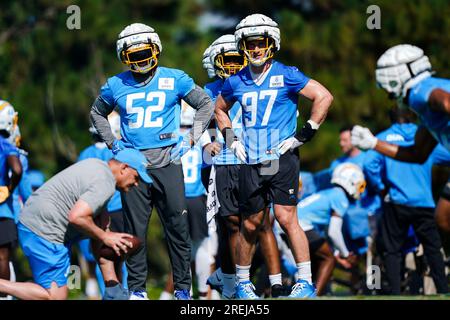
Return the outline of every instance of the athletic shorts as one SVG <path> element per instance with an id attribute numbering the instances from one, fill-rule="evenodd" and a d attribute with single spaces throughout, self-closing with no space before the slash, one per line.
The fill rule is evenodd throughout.
<path id="1" fill-rule="evenodd" d="M 297 206 L 297 196 L 299 185 L 299 173 L 300 167 L 298 151 L 296 150 L 286 152 L 279 160 L 273 160 L 269 162 L 253 165 L 241 165 L 239 177 L 239 207 L 241 215 L 248 216 L 257 213 L 266 207 L 270 202 L 281 205 L 293 206 Z"/>
<path id="2" fill-rule="evenodd" d="M 216 186 L 217 194 L 220 205 L 219 210 L 219 214 L 222 216 L 230 216 L 239 214 L 239 174 L 241 165 L 216 165 Z"/>
<path id="3" fill-rule="evenodd" d="M 450 177 L 449 179 L 444 187 L 443 192 L 442 190 L 441 197 L 443 197 L 445 199 L 450 201 Z"/>
<path id="4" fill-rule="evenodd" d="M 14 219 L 6 218 L 0 218 L 0 246 L 3 246 L 9 244 L 13 245 L 16 243 L 17 239 L 17 228 Z"/>
<path id="5" fill-rule="evenodd" d="M 202 195 L 202 196 L 191 198 L 186 198 L 187 207 L 188 213 L 189 229 L 191 240 L 194 242 L 199 242 L 208 236 L 208 228 L 206 218 L 206 196 Z"/>
<path id="6" fill-rule="evenodd" d="M 24 225 L 20 223 L 17 225 L 20 244 L 25 255 L 28 259 L 35 283 L 49 290 L 53 281 L 60 287 L 68 284 L 67 283 L 70 267 L 70 248 L 62 244 L 53 243 L 48 241 L 34 233 Z"/>

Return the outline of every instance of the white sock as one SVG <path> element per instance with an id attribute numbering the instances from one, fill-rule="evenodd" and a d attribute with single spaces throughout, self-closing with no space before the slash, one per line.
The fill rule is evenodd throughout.
<path id="1" fill-rule="evenodd" d="M 309 260 L 308 262 L 298 263 L 296 264 L 298 272 L 297 270 L 297 274 L 298 278 L 297 280 L 305 280 L 309 283 L 312 284 L 312 283 L 311 262 Z"/>
<path id="2" fill-rule="evenodd" d="M 282 283 L 282 277 L 281 273 L 277 273 L 279 274 L 269 275 L 269 279 L 271 287 L 277 284 L 281 285 Z"/>
<path id="3" fill-rule="evenodd" d="M 223 284 L 224 282 L 222 294 L 228 297 L 232 296 L 233 295 L 235 291 L 236 275 L 237 274 L 228 274 L 222 273 L 223 279 Z"/>
<path id="4" fill-rule="evenodd" d="M 236 272 L 237 282 L 242 283 L 240 282 L 250 281 L 250 265 L 246 266 L 241 266 L 236 264 Z"/>

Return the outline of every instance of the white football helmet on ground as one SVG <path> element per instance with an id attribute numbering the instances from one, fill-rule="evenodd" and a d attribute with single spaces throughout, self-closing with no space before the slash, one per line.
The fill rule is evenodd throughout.
<path id="1" fill-rule="evenodd" d="M 210 55 L 210 61 L 214 68 L 215 73 L 219 78 L 224 79 L 240 71 L 246 64 L 246 59 L 237 49 L 234 35 L 228 34 L 222 36 L 215 40 L 211 46 Z"/>
<path id="2" fill-rule="evenodd" d="M 162 45 L 158 35 L 153 28 L 141 23 L 133 23 L 122 30 L 118 37 L 116 44 L 117 55 L 120 61 L 128 66 L 132 72 L 142 73 L 143 74 L 148 72 L 157 66 L 159 54 L 162 52 Z"/>
<path id="3" fill-rule="evenodd" d="M 380 56 L 377 62 L 376 75 L 376 80 L 378 85 L 389 93 L 390 98 L 405 98 L 408 90 L 416 84 L 426 78 L 431 76 L 432 70 L 431 64 L 428 58 L 424 53 L 423 50 L 415 46 L 407 44 L 401 44 L 390 48 Z"/>
<path id="4" fill-rule="evenodd" d="M 347 162 L 339 165 L 335 168 L 332 174 L 331 183 L 341 186 L 351 197 L 355 199 L 359 199 L 361 195 L 364 191 L 366 186 L 366 183 L 364 175 L 361 169 L 358 165 L 351 163 Z"/>
<path id="5" fill-rule="evenodd" d="M 210 57 L 211 46 L 210 46 L 204 51 L 203 55 L 202 62 L 203 67 L 207 72 L 209 78 L 214 78 L 215 76 L 214 66 L 212 65 Z"/>
<path id="6" fill-rule="evenodd" d="M 280 31 L 277 23 L 267 16 L 260 14 L 252 14 L 243 19 L 236 27 L 235 34 L 236 47 L 245 54 L 248 60 L 252 65 L 259 66 L 263 65 L 268 59 L 272 58 L 274 53 L 280 49 Z M 249 40 L 265 40 L 266 44 L 265 48 L 261 48 L 257 50 L 265 50 L 265 54 L 263 58 L 255 59 L 252 56 L 252 50 L 249 49 L 246 43 Z"/>
<path id="7" fill-rule="evenodd" d="M 18 122 L 18 114 L 10 103 L 4 100 L 0 100 L 0 130 L 3 130 L 7 132 L 9 137 L 13 134 Z"/>

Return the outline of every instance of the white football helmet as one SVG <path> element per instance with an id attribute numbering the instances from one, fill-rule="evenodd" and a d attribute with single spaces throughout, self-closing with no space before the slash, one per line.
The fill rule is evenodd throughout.
<path id="1" fill-rule="evenodd" d="M 210 46 L 204 51 L 203 55 L 202 62 L 203 67 L 207 72 L 209 78 L 214 78 L 215 76 L 214 66 L 211 63 L 210 56 L 211 46 Z"/>
<path id="2" fill-rule="evenodd" d="M 133 23 L 125 28 L 119 35 L 116 46 L 117 55 L 120 61 L 128 66 L 132 72 L 143 73 L 143 74 L 148 72 L 157 66 L 159 54 L 162 52 L 162 45 L 158 35 L 153 28 L 141 23 Z"/>
<path id="3" fill-rule="evenodd" d="M 108 121 L 111 127 L 111 130 L 113 134 L 116 139 L 121 139 L 120 128 L 121 130 L 120 121 L 120 116 L 118 112 L 114 111 L 112 111 L 108 116 Z"/>
<path id="4" fill-rule="evenodd" d="M 13 106 L 8 102 L 3 100 L 0 100 L 0 130 L 4 130 L 8 133 L 8 137 L 12 135 L 18 122 L 18 114 L 15 110 Z"/>
<path id="5" fill-rule="evenodd" d="M 268 59 L 272 58 L 274 53 L 280 49 L 280 31 L 277 23 L 267 16 L 260 14 L 252 14 L 243 19 L 236 27 L 235 38 L 237 48 L 245 54 L 248 60 L 252 65 L 259 66 L 263 65 Z M 250 50 L 245 41 L 252 40 L 258 40 L 260 39 L 266 41 L 266 46 L 257 50 L 265 50 L 265 54 L 263 58 L 256 59 L 252 57 L 255 50 Z"/>
<path id="6" fill-rule="evenodd" d="M 224 79 L 240 71 L 246 64 L 246 59 L 237 49 L 234 35 L 228 34 L 220 37 L 213 42 L 211 46 L 210 55 L 210 61 L 214 68 L 215 73 L 219 78 Z"/>
<path id="7" fill-rule="evenodd" d="M 192 127 L 194 122 L 194 117 L 196 112 L 194 108 L 193 108 L 183 100 L 181 100 L 181 108 L 180 125 L 183 126 L 187 126 Z"/>
<path id="8" fill-rule="evenodd" d="M 341 186 L 349 195 L 355 199 L 359 199 L 361 195 L 364 191 L 366 186 L 366 183 L 364 175 L 361 169 L 358 165 L 351 163 L 347 162 L 339 165 L 335 168 L 332 174 L 331 183 Z"/>
<path id="9" fill-rule="evenodd" d="M 380 56 L 377 62 L 376 75 L 376 80 L 378 85 L 389 93 L 390 98 L 405 98 L 408 90 L 416 84 L 425 78 L 431 76 L 432 69 L 431 64 L 428 58 L 424 53 L 423 50 L 415 46 L 407 44 L 401 44 L 390 48 Z"/>

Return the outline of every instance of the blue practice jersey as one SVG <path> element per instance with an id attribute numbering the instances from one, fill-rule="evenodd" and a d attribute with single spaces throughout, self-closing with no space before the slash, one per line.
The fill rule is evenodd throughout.
<path id="1" fill-rule="evenodd" d="M 310 79 L 295 67 L 286 66 L 279 62 L 274 61 L 265 76 L 265 78 L 258 86 L 253 79 L 248 66 L 244 68 L 238 73 L 225 80 L 221 94 L 225 100 L 232 103 L 239 102 L 242 107 L 243 125 L 243 137 L 249 164 L 261 163 L 266 160 L 278 159 L 280 155 L 278 148 L 279 143 L 295 135 L 297 124 L 297 114 L 298 94 L 307 84 Z"/>
<path id="2" fill-rule="evenodd" d="M 448 150 L 450 151 L 450 119 L 449 115 L 443 112 L 432 111 L 428 104 L 429 96 L 434 89 L 441 89 L 450 93 L 450 80 L 440 78 L 428 77 L 420 82 L 410 89 L 408 97 L 408 103 L 410 107 L 418 116 L 421 122 L 431 133 L 436 139 L 440 143 Z"/>
<path id="3" fill-rule="evenodd" d="M 338 215 L 343 218 L 348 210 L 350 203 L 346 194 L 342 188 L 338 187 L 333 187 L 333 188 L 322 190 L 300 201 L 297 206 L 298 218 L 302 224 L 311 225 L 319 229 L 321 229 L 329 224 L 331 218 L 331 214 L 334 212 Z"/>
<path id="4" fill-rule="evenodd" d="M 202 182 L 201 178 L 202 158 L 202 150 L 200 146 L 195 145 L 194 147 L 190 149 L 187 153 L 183 155 L 181 159 L 184 177 L 185 189 L 185 193 L 186 197 L 191 198 L 207 194 Z"/>
<path id="5" fill-rule="evenodd" d="M 314 176 L 311 172 L 301 171 L 299 174 L 299 194 L 298 199 L 303 199 L 317 192 L 318 191 L 316 185 L 315 186 Z"/>
<path id="6" fill-rule="evenodd" d="M 14 217 L 16 224 L 18 221 L 20 212 L 23 205 L 27 200 L 32 193 L 32 187 L 28 172 L 28 162 L 27 153 L 24 151 L 19 149 L 20 154 L 19 158 L 22 165 L 22 176 L 18 186 L 15 189 L 12 196 L 13 198 L 13 205 Z"/>
<path id="7" fill-rule="evenodd" d="M 162 67 L 158 67 L 151 81 L 143 85 L 136 82 L 133 77 L 131 71 L 126 71 L 108 79 L 106 83 L 101 89 L 100 97 L 111 106 L 118 106 L 121 122 L 121 135 L 126 145 L 131 145 L 138 150 L 158 148 L 175 144 L 179 141 L 180 115 L 180 100 L 186 96 L 195 86 L 194 82 L 187 74 L 180 70 Z"/>
<path id="8" fill-rule="evenodd" d="M 217 138 L 216 142 L 223 144 L 220 152 L 217 156 L 213 157 L 213 164 L 218 165 L 232 165 L 241 164 L 241 163 L 230 149 L 226 145 L 223 137 L 220 131 L 217 128 L 216 132 Z M 232 127 L 234 132 L 237 137 L 242 138 L 242 110 L 240 105 L 237 101 L 228 112 L 230 118 L 232 123 Z M 219 79 L 215 81 L 205 85 L 205 91 L 211 98 L 215 102 L 216 98 L 221 92 L 224 81 L 225 80 Z"/>
<path id="9" fill-rule="evenodd" d="M 5 139 L 2 137 L 0 137 L 0 186 L 8 186 L 10 182 L 9 171 L 9 167 L 7 163 L 7 157 L 13 155 L 19 157 L 19 152 L 17 148 L 11 144 Z M 13 196 L 9 196 L 7 200 L 0 205 L 0 218 L 7 218 L 14 219 Z"/>
<path id="10" fill-rule="evenodd" d="M 77 161 L 84 160 L 90 158 L 95 158 L 100 159 L 106 162 L 113 158 L 113 154 L 111 150 L 106 147 L 106 144 L 102 143 L 97 143 L 86 148 L 81 152 Z M 107 205 L 107 211 L 112 212 L 117 211 L 122 209 L 122 206 L 120 192 L 116 190 L 113 196 L 109 201 Z"/>
<path id="11" fill-rule="evenodd" d="M 442 145 L 438 144 L 430 156 L 424 164 L 418 164 L 399 161 L 393 159 L 385 156 L 373 150 L 368 151 L 366 157 L 364 166 L 367 180 L 370 185 L 379 192 L 384 189 L 388 189 L 389 201 L 394 203 L 414 207 L 435 207 L 432 191 L 432 168 L 433 164 L 448 164 L 450 161 L 450 152 L 445 149 Z M 402 146 L 409 146 L 414 145 L 414 139 L 417 129 L 417 125 L 411 123 L 407 124 L 395 124 L 388 129 L 378 134 L 377 138 L 383 141 Z"/>

